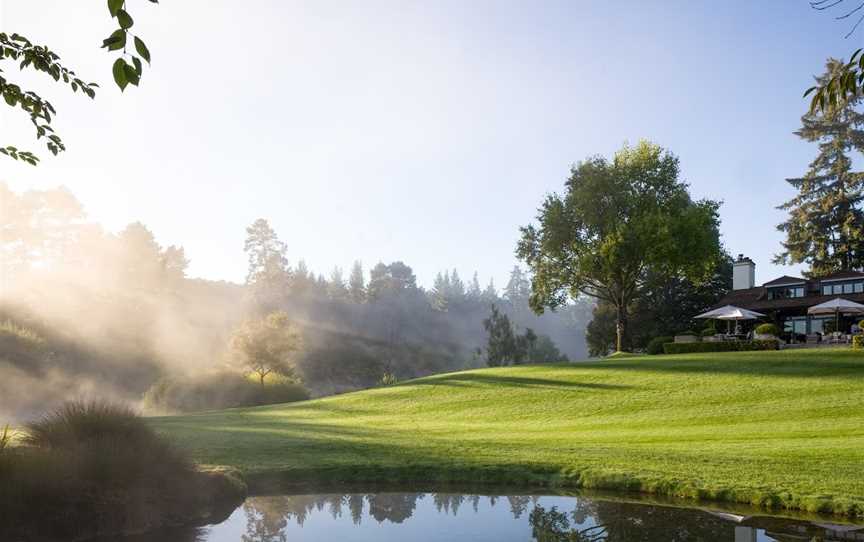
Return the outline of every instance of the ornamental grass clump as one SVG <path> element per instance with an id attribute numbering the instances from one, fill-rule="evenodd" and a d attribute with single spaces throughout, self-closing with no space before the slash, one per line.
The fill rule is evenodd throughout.
<path id="1" fill-rule="evenodd" d="M 209 481 L 183 453 L 154 431 L 145 421 L 129 408 L 104 402 L 74 402 L 65 405 L 35 421 L 25 424 L 19 446 L 9 447 L 0 455 L 0 516 L 8 520 L 0 524 L 0 540 L 70 540 L 137 532 L 148 529 L 197 521 L 208 514 L 211 503 Z"/>

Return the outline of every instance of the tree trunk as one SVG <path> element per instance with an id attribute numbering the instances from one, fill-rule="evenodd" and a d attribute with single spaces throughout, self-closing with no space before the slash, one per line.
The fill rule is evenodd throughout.
<path id="1" fill-rule="evenodd" d="M 625 308 L 619 305 L 616 309 L 616 351 L 620 352 L 624 352 L 624 343 L 626 334 L 627 316 Z"/>
<path id="2" fill-rule="evenodd" d="M 261 386 L 264 387 L 264 380 L 266 376 L 266 373 L 259 373 L 259 377 Z"/>

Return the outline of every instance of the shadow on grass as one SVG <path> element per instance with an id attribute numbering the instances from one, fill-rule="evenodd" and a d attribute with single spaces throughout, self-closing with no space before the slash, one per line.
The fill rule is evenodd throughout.
<path id="1" fill-rule="evenodd" d="M 797 352 L 772 351 L 758 352 L 738 352 L 718 354 L 690 354 L 659 356 L 649 356 L 572 365 L 568 367 L 587 371 L 598 369 L 606 371 L 619 369 L 628 370 L 675 373 L 705 373 L 764 376 L 777 376 L 797 378 L 824 378 L 857 379 L 864 378 L 864 354 L 850 350 L 846 351 L 823 352 L 815 351 L 801 353 Z M 569 366 L 557 365 L 549 369 L 564 369 Z"/>
<path id="2" fill-rule="evenodd" d="M 617 390 L 631 389 L 631 386 L 600 383 L 565 381 L 553 379 L 499 375 L 480 373 L 461 373 L 436 377 L 432 377 L 417 381 L 406 382 L 404 386 L 426 386 L 430 385 L 439 386 L 453 386 L 490 385 L 504 387 L 535 388 L 550 389 L 578 389 Z"/>

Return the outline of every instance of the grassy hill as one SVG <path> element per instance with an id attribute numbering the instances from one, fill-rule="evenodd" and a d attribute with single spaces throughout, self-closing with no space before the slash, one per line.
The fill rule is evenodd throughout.
<path id="1" fill-rule="evenodd" d="M 575 365 L 525 366 L 468 371 L 423 378 L 394 386 L 299 403 L 154 419 L 156 427 L 187 447 L 200 462 L 237 466 L 254 481 L 276 476 L 291 481 L 318 479 L 349 481 L 380 480 L 506 482 L 630 490 L 864 516 L 864 354 L 850 350 L 809 350 L 805 351 L 753 352 L 622 358 Z"/>

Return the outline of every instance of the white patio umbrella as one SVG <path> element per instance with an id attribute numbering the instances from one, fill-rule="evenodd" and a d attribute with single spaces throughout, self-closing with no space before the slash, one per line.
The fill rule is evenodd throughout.
<path id="1" fill-rule="evenodd" d="M 845 299 L 838 297 L 836 298 L 809 308 L 807 312 L 811 315 L 835 314 L 835 331 L 838 326 L 840 314 L 864 314 L 864 305 Z"/>
<path id="2" fill-rule="evenodd" d="M 738 326 L 738 321 L 745 320 L 752 320 L 764 317 L 764 314 L 731 305 L 726 306 L 703 313 L 694 317 L 698 319 L 711 319 L 726 320 L 727 322 L 736 321 L 736 330 Z"/>

